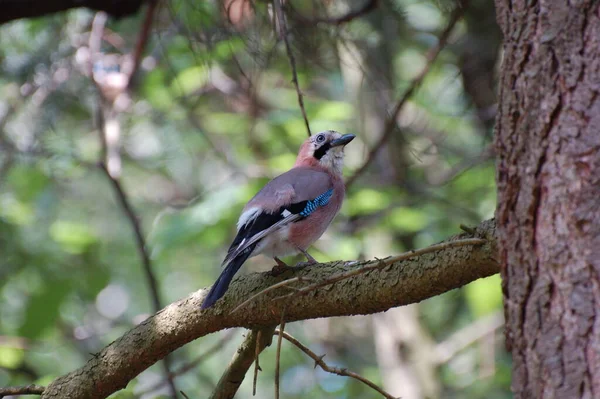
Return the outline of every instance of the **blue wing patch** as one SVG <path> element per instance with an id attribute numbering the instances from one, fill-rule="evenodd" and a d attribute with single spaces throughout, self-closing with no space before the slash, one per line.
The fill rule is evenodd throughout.
<path id="1" fill-rule="evenodd" d="M 302 217 L 307 217 L 312 213 L 319 207 L 327 205 L 331 198 L 333 194 L 333 189 L 329 189 L 329 190 L 312 200 L 307 201 L 305 208 L 299 213 Z"/>

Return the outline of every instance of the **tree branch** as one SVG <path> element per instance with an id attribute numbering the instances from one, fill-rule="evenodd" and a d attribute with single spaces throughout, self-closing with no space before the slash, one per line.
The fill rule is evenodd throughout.
<path id="1" fill-rule="evenodd" d="M 41 386 L 36 385 L 32 385 L 20 387 L 10 387 L 0 388 L 0 398 L 4 398 L 5 396 L 20 395 L 40 395 L 44 392 L 45 388 Z"/>
<path id="2" fill-rule="evenodd" d="M 103 11 L 112 16 L 118 18 L 127 16 L 135 13 L 146 0 L 129 0 L 113 1 L 91 0 L 1 0 L 0 5 L 2 12 L 0 15 L 0 24 L 20 18 L 31 18 L 68 10 L 72 8 L 86 7 L 98 11 Z"/>
<path id="3" fill-rule="evenodd" d="M 359 8 L 355 10 L 351 11 L 344 15 L 336 17 L 318 17 L 314 18 L 306 17 L 296 10 L 292 8 L 290 4 L 286 5 L 294 10 L 295 13 L 302 22 L 308 24 L 313 24 L 342 25 L 346 23 L 350 22 L 375 10 L 379 4 L 379 0 L 367 0 L 364 5 Z"/>
<path id="4" fill-rule="evenodd" d="M 149 37 L 153 22 L 154 15 L 157 7 L 158 0 L 149 0 L 149 4 L 145 16 L 136 44 L 133 54 L 133 64 L 132 69 L 129 73 L 128 87 L 130 88 L 141 62 L 143 53 Z"/>
<path id="5" fill-rule="evenodd" d="M 142 229 L 140 220 L 135 212 L 119 178 L 121 173 L 121 159 L 119 147 L 120 135 L 120 125 L 118 119 L 122 106 L 116 106 L 118 99 L 130 85 L 139 67 L 144 49 L 148 40 L 158 0 L 150 0 L 133 54 L 128 54 L 125 62 L 121 62 L 122 74 L 126 84 L 112 86 L 106 83 L 106 78 L 99 79 L 94 73 L 94 66 L 101 55 L 101 44 L 104 33 L 104 29 L 107 18 L 104 12 L 97 13 L 93 23 L 89 41 L 90 57 L 89 71 L 91 80 L 95 85 L 98 93 L 97 122 L 102 147 L 102 160 L 99 164 L 101 169 L 109 180 L 119 204 L 130 223 L 134 234 L 136 246 L 141 258 L 143 269 L 147 282 L 154 312 L 160 311 L 162 304 L 160 292 Z M 171 374 L 171 356 L 165 356 L 162 364 L 171 398 L 177 399 L 177 389 Z"/>
<path id="6" fill-rule="evenodd" d="M 276 327 L 274 326 L 269 326 L 258 329 L 254 329 L 248 334 L 243 342 L 238 349 L 228 367 L 222 376 L 209 399 L 232 399 L 243 381 L 246 373 L 260 352 L 261 352 L 272 343 L 272 337 Z"/>
<path id="7" fill-rule="evenodd" d="M 114 1 L 92 0 L 0 0 L 0 9 L 2 9 L 2 13 L 0 13 L 0 24 L 16 19 L 36 17 L 63 11 L 73 8 L 86 7 L 98 11 L 103 11 L 112 16 L 117 18 L 127 16 L 135 13 L 146 0 L 126 0 Z"/>
<path id="8" fill-rule="evenodd" d="M 281 349 L 282 341 L 285 325 L 285 308 L 281 315 L 281 323 L 279 327 L 279 331 L 278 338 L 276 353 L 275 379 L 274 381 L 275 393 L 275 399 L 279 399 L 280 391 L 279 387 L 280 385 L 280 365 Z"/>
<path id="9" fill-rule="evenodd" d="M 345 376 L 353 378 L 361 382 L 375 390 L 385 397 L 387 399 L 397 399 L 369 380 L 356 373 L 344 368 L 329 366 L 323 359 L 325 355 L 318 356 L 315 352 L 312 351 L 298 340 L 286 332 L 278 330 L 274 333 L 280 336 L 282 336 L 291 343 L 293 344 L 307 355 L 313 359 L 315 363 L 315 369 L 317 365 L 326 372 L 342 376 Z"/>
<path id="10" fill-rule="evenodd" d="M 299 288 L 291 285 L 297 283 L 301 283 L 308 280 L 303 277 L 296 277 L 274 284 L 252 296 L 233 309 L 232 313 L 237 311 L 245 306 L 260 296 L 279 288 L 284 287 L 293 291 L 288 294 L 274 298 L 273 300 L 283 299 L 295 295 L 306 294 L 317 289 L 355 276 L 359 274 L 366 273 L 378 269 L 383 269 L 394 263 L 428 253 L 437 252 L 443 249 L 471 245 L 481 245 L 486 243 L 486 240 L 478 238 L 468 238 L 466 239 L 448 241 L 417 250 L 412 250 L 396 256 L 390 257 L 372 264 L 363 266 L 363 267 L 346 272 L 339 273 L 317 283 Z"/>
<path id="11" fill-rule="evenodd" d="M 81 368 L 56 379 L 45 390 L 42 398 L 103 398 L 125 387 L 134 377 L 171 352 L 193 340 L 211 333 L 232 327 L 263 328 L 279 324 L 284 307 L 286 323 L 313 318 L 377 313 L 395 307 L 417 302 L 462 286 L 479 278 L 490 276 L 499 271 L 495 234 L 496 226 L 494 219 L 482 223 L 475 229 L 477 237 L 488 240 L 484 245 L 452 247 L 394 263 L 381 270 L 372 270 L 304 295 L 293 296 L 285 300 L 273 301 L 280 293 L 275 291 L 260 297 L 248 305 L 249 311 L 231 313 L 233 309 L 245 299 L 273 284 L 296 275 L 320 281 L 335 275 L 379 263 L 380 260 L 320 264 L 284 273 L 274 278 L 269 272 L 251 274 L 236 279 L 223 299 L 214 306 L 202 312 L 199 308 L 208 290 L 202 289 L 181 300 L 170 305 L 146 320 L 106 347 Z M 468 238 L 469 234 L 463 233 L 447 241 Z M 249 345 L 250 356 L 254 359 L 255 345 Z"/>
<path id="12" fill-rule="evenodd" d="M 273 5 L 275 12 L 277 21 L 279 25 L 280 35 L 283 39 L 290 64 L 292 73 L 292 81 L 294 84 L 296 91 L 299 105 L 304 120 L 309 138 L 312 135 L 309 122 L 304 105 L 303 95 L 299 86 L 295 58 L 288 37 L 288 32 L 286 18 L 283 12 L 282 0 L 273 0 Z"/>
<path id="13" fill-rule="evenodd" d="M 161 307 L 161 296 L 157 280 L 154 274 L 152 265 L 139 219 L 130 203 L 130 201 L 119 180 L 110 175 L 105 164 L 101 164 L 101 168 L 110 182 L 119 204 L 127 218 L 130 224 L 134 234 L 137 249 L 141 258 L 144 274 L 146 278 L 150 293 L 153 309 L 156 313 Z"/>
<path id="14" fill-rule="evenodd" d="M 385 124 L 383 131 L 378 141 L 369 152 L 366 160 L 345 183 L 347 188 L 352 185 L 361 174 L 365 172 L 368 167 L 395 131 L 397 126 L 397 119 L 405 105 L 415 91 L 421 84 L 429 72 L 434 62 L 440 53 L 445 47 L 450 35 L 458 21 L 461 19 L 465 9 L 467 1 L 463 0 L 453 12 L 448 23 L 445 28 L 438 37 L 437 45 L 430 49 L 425 56 L 426 60 L 426 64 L 417 76 L 412 80 L 402 96 L 396 104 Z"/>

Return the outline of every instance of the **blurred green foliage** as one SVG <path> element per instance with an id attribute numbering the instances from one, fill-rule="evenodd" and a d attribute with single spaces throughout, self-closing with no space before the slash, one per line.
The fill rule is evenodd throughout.
<path id="1" fill-rule="evenodd" d="M 63 14 L 9 23 L 0 28 L 0 386 L 47 382 L 82 365 L 90 356 L 153 312 L 130 221 L 124 214 L 108 181 L 96 165 L 102 154 L 96 123 L 97 95 L 80 58 L 87 45 L 93 12 L 75 9 Z M 128 109 L 118 116 L 121 132 L 122 184 L 143 228 L 154 269 L 165 301 L 171 302 L 213 282 L 235 229 L 235 223 L 244 203 L 272 177 L 290 168 L 306 132 L 284 47 L 273 31 L 270 4 L 259 1 L 240 21 L 227 21 L 221 3 L 172 1 L 160 8 Z M 362 176 L 349 188 L 343 211 L 312 251 L 319 260 L 383 257 L 439 241 L 459 231 L 458 224 L 474 224 L 493 216 L 495 200 L 493 159 L 484 155 L 490 146 L 490 131 L 462 82 L 462 47 L 469 39 L 469 27 L 461 21 L 422 85 L 405 106 L 399 120 L 399 130 Z M 389 109 L 426 64 L 425 51 L 436 44 L 436 32 L 443 30 L 454 4 L 432 1 L 383 1 L 376 10 L 341 26 L 305 22 L 314 15 L 341 14 L 361 5 L 356 1 L 323 3 L 298 0 L 288 12 L 291 40 L 312 131 L 333 129 L 358 135 L 347 151 L 345 175 L 350 176 L 365 162 L 368 149 L 377 141 Z M 436 378 L 436 398 L 510 398 L 510 357 L 504 352 L 501 334 L 495 339 L 474 342 L 445 364 L 430 363 Z M 286 328 L 334 366 L 346 367 L 382 385 L 386 372 L 376 350 L 376 331 L 370 317 L 298 322 Z M 398 319 L 398 329 L 416 322 L 432 345 L 412 348 L 417 354 L 435 352 L 435 345 L 480 318 L 502 310 L 500 280 L 495 276 L 420 303 L 415 320 Z M 378 394 L 361 383 L 313 369 L 312 361 L 285 342 L 282 357 L 282 397 L 378 398 Z M 239 330 L 220 351 L 177 379 L 178 388 L 195 398 L 206 397 L 241 339 Z M 142 15 L 108 23 L 102 50 L 107 54 L 132 49 L 142 20 Z M 165 388 L 146 391 L 162 379 L 161 367 L 155 365 L 113 398 L 162 397 Z M 203 338 L 174 353 L 175 366 L 181 366 L 217 342 L 224 333 Z M 274 348 L 261 354 L 260 397 L 271 398 L 274 369 Z M 269 269 L 272 262 L 260 257 L 246 262 L 245 271 Z M 238 397 L 251 397 L 251 378 L 247 378 Z"/>

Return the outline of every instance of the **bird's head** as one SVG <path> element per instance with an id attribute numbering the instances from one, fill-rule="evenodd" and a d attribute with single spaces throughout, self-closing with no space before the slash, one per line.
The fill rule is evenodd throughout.
<path id="1" fill-rule="evenodd" d="M 356 137 L 352 134 L 342 134 L 332 130 L 328 130 L 313 135 L 306 140 L 301 147 L 296 162 L 296 166 L 319 166 L 337 174 L 341 174 L 343 167 L 344 147 Z"/>

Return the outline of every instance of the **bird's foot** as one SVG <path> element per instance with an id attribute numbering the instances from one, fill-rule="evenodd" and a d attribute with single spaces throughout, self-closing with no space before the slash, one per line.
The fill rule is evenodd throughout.
<path id="1" fill-rule="evenodd" d="M 278 276 L 283 273 L 287 271 L 290 271 L 294 269 L 294 267 L 287 265 L 287 264 L 276 257 L 274 257 L 275 262 L 276 261 L 277 265 L 276 265 L 271 269 L 270 274 L 273 276 Z"/>
<path id="2" fill-rule="evenodd" d="M 307 251 L 297 246 L 297 250 L 303 254 L 306 257 L 307 261 L 305 262 L 300 262 L 295 266 L 298 267 L 305 267 L 311 265 L 313 265 L 319 263 L 315 258 L 310 255 Z"/>
<path id="3" fill-rule="evenodd" d="M 309 261 L 299 262 L 293 267 L 296 268 L 304 268 L 318 263 L 317 261 L 313 259 L 312 261 L 308 260 Z"/>
<path id="4" fill-rule="evenodd" d="M 289 271 L 293 271 L 295 268 L 296 267 L 288 266 L 276 265 L 271 269 L 270 274 L 275 277 L 280 275 L 284 273 Z"/>
<path id="5" fill-rule="evenodd" d="M 304 262 L 300 262 L 295 265 L 296 268 L 302 268 L 319 263 L 318 261 L 305 251 L 302 251 L 302 252 L 307 259 L 308 260 Z"/>

